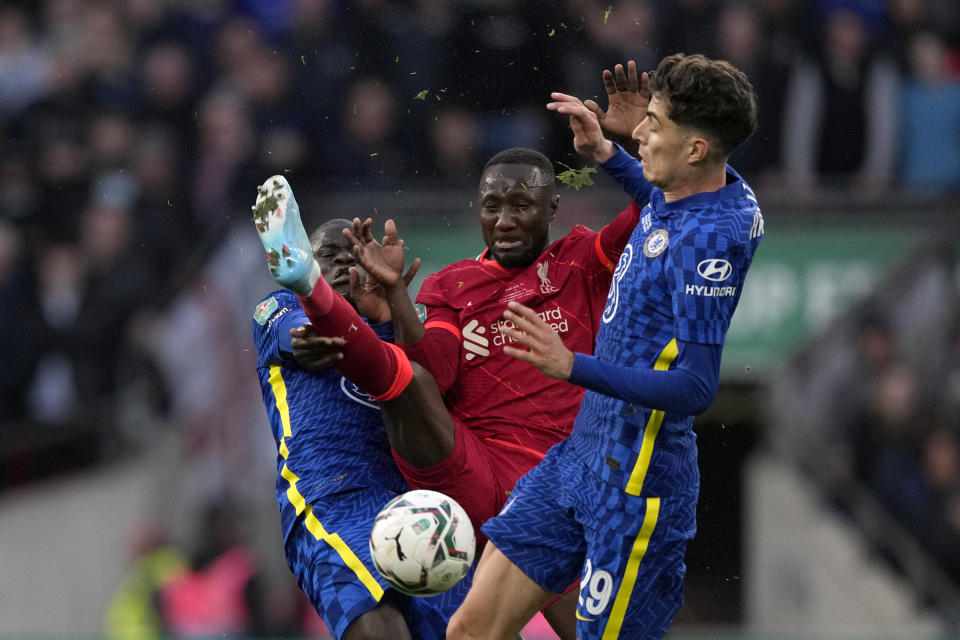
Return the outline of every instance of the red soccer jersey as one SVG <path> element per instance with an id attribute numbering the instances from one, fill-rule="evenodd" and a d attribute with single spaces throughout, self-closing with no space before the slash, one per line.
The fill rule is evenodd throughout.
<path id="1" fill-rule="evenodd" d="M 503 354 L 503 345 L 511 339 L 502 332 L 504 310 L 512 299 L 533 309 L 558 332 L 566 346 L 574 352 L 592 353 L 614 266 L 635 224 L 639 210 L 633 203 L 599 234 L 580 225 L 551 245 L 528 267 L 506 269 L 486 257 L 486 251 L 477 259 L 458 261 L 425 279 L 416 301 L 426 306 L 426 335 L 445 330 L 456 337 L 460 353 L 444 355 L 459 358 L 455 379 L 444 395 L 449 412 L 487 443 L 503 450 L 505 466 L 516 467 L 521 474 L 534 465 L 551 446 L 570 434 L 584 390 L 569 383 L 548 378 L 532 366 Z"/>

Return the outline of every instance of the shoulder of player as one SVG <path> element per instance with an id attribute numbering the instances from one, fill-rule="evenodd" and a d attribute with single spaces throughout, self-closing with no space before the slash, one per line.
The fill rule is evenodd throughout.
<path id="1" fill-rule="evenodd" d="M 271 328 L 279 317 L 295 309 L 300 309 L 300 304 L 294 293 L 284 289 L 273 292 L 261 299 L 254 308 L 252 316 L 252 322 L 255 334 L 265 333 Z"/>
<path id="2" fill-rule="evenodd" d="M 736 196 L 717 200 L 712 205 L 683 216 L 680 232 L 680 236 L 697 235 L 713 235 L 722 236 L 735 243 L 749 242 L 756 233 L 757 220 L 762 220 L 759 206 L 751 194 L 743 193 Z"/>

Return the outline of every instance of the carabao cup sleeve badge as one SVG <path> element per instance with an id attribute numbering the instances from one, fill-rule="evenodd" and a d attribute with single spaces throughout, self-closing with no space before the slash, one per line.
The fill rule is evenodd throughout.
<path id="1" fill-rule="evenodd" d="M 661 254 L 667 248 L 669 239 L 669 233 L 664 229 L 658 229 L 651 232 L 647 237 L 643 246 L 643 252 L 648 258 L 653 258 Z"/>

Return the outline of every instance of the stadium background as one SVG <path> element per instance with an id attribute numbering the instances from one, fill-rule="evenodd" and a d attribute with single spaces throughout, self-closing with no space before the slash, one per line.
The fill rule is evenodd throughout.
<path id="1" fill-rule="evenodd" d="M 505 146 L 532 146 L 577 169 L 564 122 L 542 109 L 552 89 L 590 98 L 602 93 L 598 71 L 631 57 L 648 69 L 663 55 L 680 50 L 727 58 L 748 72 L 758 91 L 762 128 L 732 162 L 756 188 L 768 227 L 729 337 L 719 398 L 697 422 L 703 478 L 698 537 L 688 554 L 687 596 L 672 637 L 928 637 L 957 633 L 960 622 L 960 344 L 956 221 L 960 183 L 960 7 L 952 0 L 680 0 L 525 2 L 506 0 L 201 0 L 42 0 L 0 4 L 0 398 L 0 638 L 133 636 L 129 621 L 149 603 L 151 578 L 174 557 L 209 558 L 236 541 L 258 560 L 248 613 L 259 637 L 321 637 L 281 559 L 272 493 L 274 452 L 257 390 L 249 325 L 253 305 L 271 286 L 248 215 L 255 185 L 274 172 L 289 176 L 310 224 L 331 216 L 394 217 L 426 274 L 482 249 L 471 200 L 484 159 Z M 557 233 L 578 222 L 597 228 L 623 205 L 623 197 L 599 174 L 593 187 L 562 189 Z"/>

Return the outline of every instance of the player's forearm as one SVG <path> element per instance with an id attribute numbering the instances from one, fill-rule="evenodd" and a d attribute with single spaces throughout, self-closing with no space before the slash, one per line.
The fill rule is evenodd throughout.
<path id="1" fill-rule="evenodd" d="M 685 363 L 673 370 L 665 371 L 635 368 L 604 361 L 592 356 L 577 353 L 569 381 L 599 393 L 654 409 L 693 415 L 703 412 L 711 403 L 716 393 L 719 373 L 720 347 L 712 345 L 694 345 L 686 344 Z"/>
<path id="2" fill-rule="evenodd" d="M 391 311 L 396 341 L 400 343 L 413 343 L 422 339 L 424 335 L 424 328 L 407 292 L 405 283 L 401 279 L 399 283 L 386 289 L 386 298 Z"/>
<path id="3" fill-rule="evenodd" d="M 642 207 L 649 201 L 652 186 L 644 176 L 642 167 L 637 159 L 629 154 L 622 147 L 616 146 L 616 152 L 606 161 L 600 165 L 608 175 L 615 180 L 634 201 Z"/>

